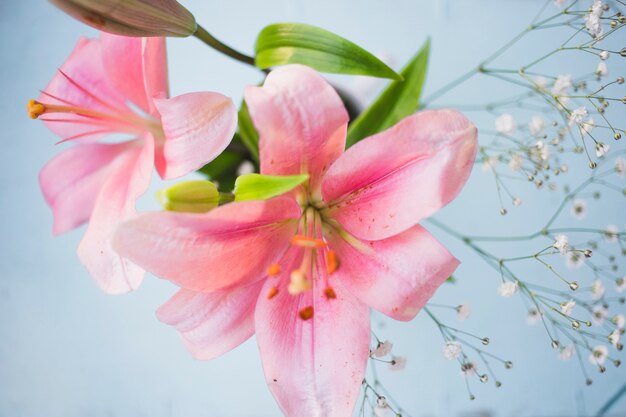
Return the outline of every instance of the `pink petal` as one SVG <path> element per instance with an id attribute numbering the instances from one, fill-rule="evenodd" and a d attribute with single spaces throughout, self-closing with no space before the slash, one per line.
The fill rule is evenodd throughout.
<path id="1" fill-rule="evenodd" d="M 44 103 L 84 108 L 100 112 L 131 115 L 132 111 L 126 106 L 126 99 L 109 81 L 102 61 L 102 46 L 99 40 L 81 39 L 70 56 L 53 78 L 38 100 Z M 68 138 L 79 136 L 89 136 L 92 131 L 95 136 L 119 130 L 119 122 L 97 120 L 93 118 L 87 118 L 70 113 L 47 113 L 42 118 L 50 130 L 61 137 Z"/>
<path id="2" fill-rule="evenodd" d="M 296 230 L 301 209 L 292 198 L 278 198 L 265 201 L 250 201 L 228 204 L 203 214 L 166 212 L 146 213 L 118 228 L 113 246 L 122 254 L 156 275 L 174 282 L 181 287 L 195 291 L 208 292 L 228 287 L 234 284 L 241 285 L 254 282 L 264 277 L 267 269 L 271 264 L 278 261 L 290 244 L 290 239 Z"/>
<path id="3" fill-rule="evenodd" d="M 167 68 L 164 38 L 144 38 L 120 36 L 101 32 L 102 51 L 103 61 L 107 76 L 111 82 L 123 96 L 132 102 L 146 113 L 154 113 L 152 98 L 157 96 L 164 97 L 167 93 Z"/>
<path id="4" fill-rule="evenodd" d="M 298 266 L 298 262 L 294 262 L 291 268 L 283 268 L 284 276 L 268 279 L 260 295 L 255 316 L 256 333 L 268 385 L 284 414 L 288 417 L 313 416 L 324 417 L 342 417 L 351 416 L 365 372 L 369 350 L 370 332 L 369 309 L 349 293 L 338 288 L 336 292 L 337 299 L 326 299 L 323 294 L 324 286 L 318 281 L 312 290 L 297 296 L 290 295 L 287 290 L 288 272 Z M 305 321 L 299 317 L 299 310 L 312 305 L 314 309 L 313 318 Z M 274 286 L 278 286 L 279 293 L 269 300 L 267 294 Z M 296 256 L 293 261 L 300 261 Z"/>
<path id="5" fill-rule="evenodd" d="M 122 293 L 137 289 L 143 277 L 143 270 L 115 252 L 111 244 L 113 234 L 120 222 L 136 214 L 135 203 L 138 197 L 146 191 L 149 186 L 154 157 L 154 140 L 150 137 L 145 140 L 144 145 L 129 150 L 114 162 L 108 177 L 99 194 L 86 232 L 78 248 L 78 255 L 82 262 L 100 287 L 107 293 Z"/>
<path id="6" fill-rule="evenodd" d="M 198 169 L 218 156 L 229 145 L 237 126 L 237 109 L 230 99 L 218 93 L 206 92 L 185 94 L 171 99 L 163 99 L 153 100 L 161 116 L 165 138 L 162 157 L 157 157 L 157 168 L 162 178 L 167 179 L 176 178 Z"/>
<path id="7" fill-rule="evenodd" d="M 336 251 L 340 266 L 336 272 L 328 278 L 331 286 L 344 287 L 366 304 L 397 320 L 411 320 L 433 295 L 436 290 L 454 271 L 460 263 L 430 233 L 418 225 L 399 234 L 379 241 L 363 241 L 353 246 L 336 234 L 326 233 L 326 237 L 330 242 L 330 247 Z"/>
<path id="8" fill-rule="evenodd" d="M 53 211 L 54 219 L 53 233 L 58 234 L 63 233 L 81 225 L 89 219 L 93 210 L 98 193 L 109 175 L 113 161 L 132 147 L 134 142 L 125 142 L 117 144 L 93 144 L 79 145 L 64 151 L 46 164 L 40 173 L 39 180 L 46 201 Z"/>
<path id="9" fill-rule="evenodd" d="M 245 287 L 231 288 L 208 293 L 196 292 L 182 289 L 174 296 L 157 310 L 157 318 L 167 324 L 174 326 L 179 333 L 186 347 L 196 359 L 206 360 L 214 358 L 233 349 L 251 337 L 254 333 L 254 312 L 259 293 L 263 285 L 263 280 Z"/>
<path id="10" fill-rule="evenodd" d="M 245 92 L 245 98 L 254 124 L 260 134 L 260 149 L 261 173 L 271 175 L 289 175 L 307 173 L 311 176 L 312 188 L 316 188 L 323 173 L 344 151 L 348 115 L 336 91 L 318 74 L 312 69 L 299 65 L 289 65 L 274 70 L 267 76 L 263 87 L 248 87 Z"/>
<path id="11" fill-rule="evenodd" d="M 460 113 L 454 110 L 426 110 L 406 118 L 393 127 L 381 133 L 363 140 L 346 151 L 329 169 L 322 184 L 323 199 L 331 206 L 329 214 L 352 234 L 360 238 L 371 240 L 383 239 L 404 231 L 435 212 L 454 198 L 464 185 L 470 173 L 476 153 L 476 127 Z"/>

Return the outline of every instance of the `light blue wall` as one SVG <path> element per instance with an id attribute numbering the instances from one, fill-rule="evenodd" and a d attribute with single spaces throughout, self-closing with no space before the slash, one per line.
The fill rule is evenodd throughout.
<path id="1" fill-rule="evenodd" d="M 42 165 L 59 151 L 55 138 L 41 123 L 28 120 L 24 105 L 42 89 L 70 51 L 79 36 L 94 34 L 41 0 L 0 1 L 0 156 L 0 231 L 0 416 L 14 417 L 135 416 L 279 416 L 279 411 L 265 385 L 255 342 L 250 341 L 221 358 L 208 362 L 193 361 L 171 328 L 157 321 L 153 311 L 172 294 L 173 285 L 149 276 L 138 292 L 124 296 L 107 296 L 97 289 L 74 255 L 83 229 L 53 239 L 51 232 L 51 215 L 38 189 L 37 174 Z M 449 237 L 433 230 L 464 263 L 457 273 L 460 283 L 440 289 L 433 301 L 452 304 L 471 302 L 474 312 L 463 328 L 491 338 L 490 350 L 516 362 L 511 371 L 495 366 L 504 386 L 472 384 L 477 400 L 469 402 L 457 366 L 441 357 L 441 336 L 423 313 L 412 323 L 397 323 L 375 316 L 376 333 L 394 342 L 397 353 L 409 357 L 406 371 L 381 375 L 391 391 L 414 416 L 480 415 L 481 410 L 500 416 L 544 416 L 587 415 L 595 411 L 626 379 L 625 368 L 610 368 L 602 377 L 591 369 L 595 383 L 587 388 L 575 362 L 560 363 L 540 327 L 527 327 L 524 307 L 519 299 L 505 300 L 495 294 L 499 278 L 470 251 Z M 399 68 L 430 34 L 433 41 L 432 65 L 428 77 L 427 93 L 465 71 L 524 27 L 542 2 L 493 0 L 310 0 L 231 1 L 189 0 L 183 2 L 206 28 L 235 47 L 250 53 L 257 32 L 266 24 L 277 21 L 302 21 L 330 29 L 373 51 L 390 54 Z M 462 196 L 439 217 L 466 233 L 503 234 L 535 229 L 559 201 L 556 194 L 520 191 L 526 204 L 503 219 L 499 215 L 492 178 L 477 169 Z M 198 90 L 217 90 L 240 100 L 243 86 L 259 82 L 258 72 L 224 58 L 193 39 L 169 40 L 172 95 Z M 506 95 L 507 86 L 495 88 L 481 81 L 462 90 L 465 94 L 448 98 L 440 103 L 481 102 Z M 604 228 L 608 219 L 624 227 L 623 199 L 615 199 L 613 204 L 596 203 L 591 206 L 589 224 Z M 610 58 L 611 74 L 626 74 L 626 59 Z M 554 41 L 547 35 L 519 51 L 532 56 L 542 43 Z M 151 193 L 140 202 L 143 208 L 157 208 Z M 355 82 L 351 77 L 333 77 L 345 86 Z M 537 246 L 518 246 L 517 252 L 532 253 Z M 626 414 L 626 401 L 616 408 Z M 528 275 L 544 271 L 529 268 Z M 478 119 L 490 127 L 491 120 Z M 573 177 L 587 174 L 581 169 Z"/>

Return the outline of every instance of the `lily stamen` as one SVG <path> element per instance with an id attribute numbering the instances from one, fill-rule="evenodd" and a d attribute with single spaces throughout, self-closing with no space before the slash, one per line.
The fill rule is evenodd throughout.
<path id="1" fill-rule="evenodd" d="M 292 245 L 311 248 L 322 248 L 326 247 L 326 243 L 324 240 L 301 235 L 295 235 L 291 240 Z"/>

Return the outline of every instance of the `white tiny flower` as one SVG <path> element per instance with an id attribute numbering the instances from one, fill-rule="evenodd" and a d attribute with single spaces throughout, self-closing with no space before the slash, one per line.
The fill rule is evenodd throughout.
<path id="1" fill-rule="evenodd" d="M 385 342 L 378 342 L 378 344 L 376 348 L 372 351 L 371 350 L 370 356 L 376 357 L 378 358 L 386 356 L 391 353 L 393 346 L 393 344 L 387 340 L 383 341 Z"/>
<path id="2" fill-rule="evenodd" d="M 255 169 L 254 164 L 250 161 L 245 160 L 247 161 L 244 161 L 238 166 L 237 171 L 237 175 L 239 176 L 254 173 Z"/>
<path id="3" fill-rule="evenodd" d="M 608 339 L 612 345 L 616 348 L 617 348 L 620 342 L 621 338 L 621 331 L 618 329 L 614 329 L 610 335 L 609 334 Z"/>
<path id="4" fill-rule="evenodd" d="M 542 132 L 545 127 L 545 120 L 540 116 L 533 116 L 530 121 L 528 127 L 529 125 L 529 130 L 531 134 L 532 135 L 536 135 Z"/>
<path id="5" fill-rule="evenodd" d="M 600 142 L 599 141 L 596 145 L 596 154 L 598 158 L 602 158 L 603 157 L 609 152 L 610 148 L 610 146 L 604 143 Z"/>
<path id="6" fill-rule="evenodd" d="M 374 413 L 376 417 L 383 417 L 387 416 L 390 410 L 388 404 L 386 397 L 382 396 L 379 396 L 376 401 L 376 405 L 374 408 Z"/>
<path id="7" fill-rule="evenodd" d="M 602 366 L 605 362 L 608 356 L 608 348 L 603 345 L 599 345 L 594 347 L 589 357 L 590 362 L 595 365 Z"/>
<path id="8" fill-rule="evenodd" d="M 609 52 L 605 50 L 602 50 L 599 55 L 602 60 L 607 60 L 609 57 Z"/>
<path id="9" fill-rule="evenodd" d="M 461 375 L 467 378 L 469 378 L 476 374 L 476 364 L 473 362 L 468 362 L 461 365 Z"/>
<path id="10" fill-rule="evenodd" d="M 406 357 L 397 356 L 393 357 L 391 362 L 390 362 L 388 366 L 390 370 L 397 371 L 404 369 L 406 365 Z"/>
<path id="11" fill-rule="evenodd" d="M 624 277 L 616 279 L 616 290 L 620 293 L 624 292 L 626 289 L 626 276 L 624 276 Z"/>
<path id="12" fill-rule="evenodd" d="M 541 319 L 541 317 L 543 313 L 538 310 L 534 308 L 528 311 L 527 320 L 528 325 L 534 325 L 538 323 Z"/>
<path id="13" fill-rule="evenodd" d="M 514 118 L 509 114 L 503 114 L 497 118 L 495 122 L 496 129 L 499 133 L 507 135 L 514 133 L 516 128 L 516 124 Z"/>
<path id="14" fill-rule="evenodd" d="M 562 255 L 566 254 L 569 247 L 568 238 L 565 234 L 560 234 L 555 237 L 555 242 L 553 243 L 553 247 L 558 250 Z"/>
<path id="15" fill-rule="evenodd" d="M 608 74 L 608 68 L 606 62 L 602 61 L 600 61 L 597 66 L 596 71 L 595 71 L 598 76 L 607 76 Z"/>
<path id="16" fill-rule="evenodd" d="M 491 172 L 497 165 L 499 161 L 498 157 L 494 156 L 492 156 L 484 159 L 482 164 L 481 169 L 484 172 Z"/>
<path id="17" fill-rule="evenodd" d="M 587 213 L 587 205 L 585 200 L 579 199 L 575 199 L 573 202 L 572 207 L 570 213 L 571 211 L 572 216 L 579 220 L 581 220 L 585 218 Z"/>
<path id="18" fill-rule="evenodd" d="M 579 107 L 571 112 L 569 118 L 569 125 L 577 124 L 581 124 L 588 116 L 588 112 L 586 108 L 584 107 Z"/>
<path id="19" fill-rule="evenodd" d="M 538 86 L 540 88 L 544 90 L 548 83 L 548 81 L 545 77 L 538 75 L 540 76 L 535 76 L 533 79 L 534 84 Z"/>
<path id="20" fill-rule="evenodd" d="M 582 134 L 589 133 L 593 130 L 596 126 L 595 120 L 591 117 L 588 118 L 588 119 L 582 122 L 579 126 Z"/>
<path id="21" fill-rule="evenodd" d="M 593 300 L 597 300 L 601 299 L 604 295 L 606 290 L 604 285 L 601 280 L 597 279 L 595 280 L 594 280 L 591 286 L 591 297 Z"/>
<path id="22" fill-rule="evenodd" d="M 470 304 L 465 303 L 460 305 L 456 307 L 457 313 L 457 319 L 461 321 L 465 320 L 470 316 L 471 310 Z"/>
<path id="23" fill-rule="evenodd" d="M 624 329 L 626 322 L 626 317 L 623 315 L 625 314 L 618 314 L 614 316 L 611 321 L 615 324 L 618 329 Z"/>
<path id="24" fill-rule="evenodd" d="M 592 317 L 591 317 L 593 324 L 599 326 L 603 325 L 608 315 L 608 310 L 602 306 L 597 306 L 593 308 Z"/>
<path id="25" fill-rule="evenodd" d="M 574 345 L 567 345 L 569 346 L 562 347 L 560 350 L 559 355 L 559 359 L 563 361 L 567 361 L 571 359 L 575 353 L 575 349 Z"/>
<path id="26" fill-rule="evenodd" d="M 607 226 L 604 232 L 604 236 L 606 241 L 609 242 L 618 242 L 619 230 L 617 226 L 612 224 Z"/>
<path id="27" fill-rule="evenodd" d="M 559 97 L 567 95 L 568 91 L 573 86 L 572 76 L 569 74 L 560 74 L 556 79 L 552 89 L 552 94 Z"/>
<path id="28" fill-rule="evenodd" d="M 599 0 L 595 0 L 589 13 L 585 15 L 585 26 L 587 30 L 593 37 L 597 38 L 602 36 L 604 30 L 602 24 L 601 18 L 604 12 L 602 2 Z"/>
<path id="29" fill-rule="evenodd" d="M 515 172 L 520 170 L 522 168 L 523 164 L 523 158 L 520 154 L 516 153 L 511 156 L 508 165 L 511 170 Z"/>
<path id="30" fill-rule="evenodd" d="M 518 290 L 518 286 L 517 282 L 514 282 L 509 281 L 502 283 L 498 288 L 498 294 L 503 297 L 508 298 L 512 297 Z"/>
<path id="31" fill-rule="evenodd" d="M 581 253 L 573 251 L 571 251 L 566 253 L 566 266 L 571 269 L 579 269 L 584 263 L 583 255 Z"/>
<path id="32" fill-rule="evenodd" d="M 572 300 L 570 300 L 560 305 L 561 311 L 564 315 L 571 316 L 572 313 L 575 306 L 576 306 L 576 302 Z"/>
<path id="33" fill-rule="evenodd" d="M 448 341 L 444 346 L 442 350 L 443 355 L 445 359 L 449 360 L 453 360 L 458 358 L 462 351 L 462 347 L 460 343 L 456 341 Z"/>
<path id="34" fill-rule="evenodd" d="M 566 0 L 554 0 L 554 4 L 559 7 L 561 7 L 568 1 Z"/>
<path id="35" fill-rule="evenodd" d="M 615 170 L 618 175 L 623 179 L 626 175 L 626 162 L 623 158 L 619 157 L 618 157 L 615 162 Z"/>

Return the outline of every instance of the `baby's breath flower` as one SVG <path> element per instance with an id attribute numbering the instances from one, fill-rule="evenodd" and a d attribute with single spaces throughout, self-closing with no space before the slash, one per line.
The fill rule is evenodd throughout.
<path id="1" fill-rule="evenodd" d="M 458 358 L 462 351 L 462 347 L 460 343 L 456 341 L 448 341 L 444 346 L 442 350 L 443 355 L 445 359 L 449 360 L 453 360 Z"/>
<path id="2" fill-rule="evenodd" d="M 592 320 L 593 324 L 599 326 L 603 325 L 608 315 L 608 310 L 603 306 L 597 306 L 593 308 L 592 316 Z"/>
<path id="3" fill-rule="evenodd" d="M 378 358 L 386 356 L 391 353 L 393 346 L 393 344 L 387 340 L 383 341 L 385 342 L 378 342 L 378 344 L 376 348 L 372 351 L 371 350 L 370 356 L 374 357 L 378 357 Z"/>
<path id="4" fill-rule="evenodd" d="M 509 281 L 502 283 L 498 288 L 498 294 L 503 297 L 508 298 L 512 297 L 518 290 L 518 286 L 517 282 L 514 282 Z"/>
<path id="5" fill-rule="evenodd" d="M 626 322 L 626 317 L 623 315 L 625 314 L 616 314 L 611 320 L 615 325 L 618 329 L 624 329 Z"/>
<path id="6" fill-rule="evenodd" d="M 540 116 L 537 115 L 532 117 L 529 123 L 529 129 L 530 133 L 534 136 L 542 132 L 545 127 L 545 120 Z"/>
<path id="7" fill-rule="evenodd" d="M 585 200 L 579 199 L 575 199 L 573 202 L 572 207 L 570 213 L 571 211 L 572 216 L 579 220 L 581 220 L 585 218 L 587 213 L 587 205 Z"/>
<path id="8" fill-rule="evenodd" d="M 588 116 L 588 112 L 586 108 L 584 107 L 580 107 L 572 111 L 569 117 L 569 123 L 570 125 L 577 124 L 581 124 Z"/>
<path id="9" fill-rule="evenodd" d="M 473 362 L 466 362 L 468 363 L 463 363 L 461 366 L 461 375 L 465 377 L 465 378 L 469 378 L 476 374 L 476 364 Z"/>
<path id="10" fill-rule="evenodd" d="M 568 238 L 565 234 L 560 234 L 555 237 L 555 242 L 553 243 L 553 247 L 558 250 L 562 255 L 566 254 L 569 247 Z"/>
<path id="11" fill-rule="evenodd" d="M 607 60 L 609 57 L 609 52 L 605 50 L 602 50 L 599 55 L 602 60 Z"/>
<path id="12" fill-rule="evenodd" d="M 615 170 L 618 175 L 623 179 L 626 175 L 626 162 L 623 158 L 619 157 L 618 157 L 615 162 Z"/>
<path id="13" fill-rule="evenodd" d="M 508 165 L 511 170 L 515 172 L 520 170 L 523 165 L 523 160 L 522 156 L 518 153 L 516 153 L 511 156 Z"/>
<path id="14" fill-rule="evenodd" d="M 406 365 L 406 358 L 401 356 L 396 356 L 395 358 L 394 356 L 388 366 L 390 370 L 397 371 L 404 369 Z"/>
<path id="15" fill-rule="evenodd" d="M 497 157 L 494 156 L 483 159 L 481 170 L 484 172 L 491 172 L 497 165 L 499 161 Z"/>
<path id="16" fill-rule="evenodd" d="M 544 77 L 540 75 L 533 77 L 533 82 L 539 87 L 544 90 L 548 83 L 548 80 Z"/>
<path id="17" fill-rule="evenodd" d="M 565 96 L 569 91 L 573 84 L 572 78 L 572 74 L 562 74 L 558 75 L 552 89 L 552 94 L 558 97 Z"/>
<path id="18" fill-rule="evenodd" d="M 571 269 L 579 269 L 584 263 L 583 255 L 578 252 L 572 251 L 566 253 L 566 266 Z"/>
<path id="19" fill-rule="evenodd" d="M 590 362 L 595 365 L 602 366 L 605 362 L 608 356 L 608 348 L 603 345 L 599 345 L 594 347 L 589 357 Z"/>
<path id="20" fill-rule="evenodd" d="M 601 18 L 603 14 L 603 9 L 602 4 L 600 0 L 595 0 L 589 13 L 585 15 L 585 26 L 587 30 L 593 37 L 597 38 L 603 35 L 603 28 Z"/>
<path id="21" fill-rule="evenodd" d="M 566 0 L 554 0 L 554 4 L 559 7 L 561 7 L 568 1 Z"/>
<path id="22" fill-rule="evenodd" d="M 608 152 L 610 150 L 610 146 L 604 143 L 600 142 L 596 144 L 596 156 L 600 158 L 604 157 Z"/>
<path id="23" fill-rule="evenodd" d="M 563 361 L 567 361 L 570 360 L 575 353 L 575 349 L 574 345 L 569 345 L 561 348 L 559 352 L 559 359 Z"/>
<path id="24" fill-rule="evenodd" d="M 512 115 L 508 114 L 503 114 L 497 118 L 495 122 L 496 129 L 499 133 L 507 135 L 513 134 L 516 128 L 516 124 L 514 119 Z"/>
<path id="25" fill-rule="evenodd" d="M 541 317 L 543 313 L 536 309 L 537 308 L 533 308 L 528 312 L 527 319 L 527 324 L 530 325 L 534 325 L 538 323 L 541 319 Z"/>
<path id="26" fill-rule="evenodd" d="M 470 316 L 471 310 L 470 304 L 465 303 L 460 305 L 456 307 L 457 315 L 457 319 L 461 321 L 465 320 Z"/>
<path id="27" fill-rule="evenodd" d="M 573 309 L 576 305 L 576 301 L 570 300 L 566 302 L 560 304 L 561 312 L 567 316 L 571 316 Z"/>
<path id="28" fill-rule="evenodd" d="M 579 125 L 582 134 L 583 133 L 590 133 L 596 126 L 596 124 L 594 118 L 590 117 L 588 119 L 584 121 Z"/>
<path id="29" fill-rule="evenodd" d="M 606 290 L 604 285 L 601 280 L 597 279 L 595 280 L 594 280 L 591 286 L 591 298 L 594 300 L 598 300 L 604 296 Z"/>
<path id="30" fill-rule="evenodd" d="M 626 289 L 626 276 L 619 278 L 616 279 L 616 290 L 620 293 L 624 292 Z"/>
<path id="31" fill-rule="evenodd" d="M 608 242 L 617 242 L 618 238 L 619 230 L 617 226 L 612 224 L 607 226 L 604 232 L 605 240 Z"/>
<path id="32" fill-rule="evenodd" d="M 617 348 L 620 343 L 621 337 L 621 333 L 620 329 L 614 329 L 608 337 L 608 339 L 612 345 L 616 348 Z"/>
<path id="33" fill-rule="evenodd" d="M 601 77 L 603 76 L 607 76 L 608 74 L 608 68 L 606 62 L 602 61 L 600 61 L 597 66 L 596 71 L 595 71 L 597 75 Z"/>

